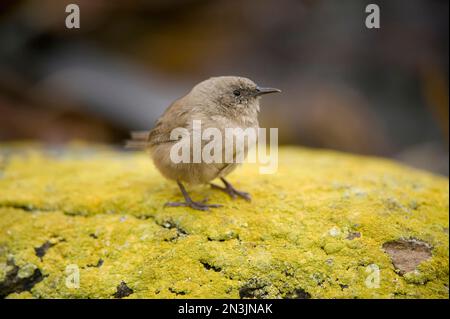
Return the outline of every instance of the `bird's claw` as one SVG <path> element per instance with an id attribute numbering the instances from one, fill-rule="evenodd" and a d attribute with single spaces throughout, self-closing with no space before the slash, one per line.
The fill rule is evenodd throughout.
<path id="1" fill-rule="evenodd" d="M 237 190 L 229 184 L 227 185 L 229 186 L 223 187 L 219 186 L 213 183 L 211 183 L 211 185 L 213 188 L 218 189 L 228 194 L 231 198 L 235 199 L 238 197 L 240 197 L 250 202 L 251 200 L 251 196 L 249 193 Z"/>
<path id="2" fill-rule="evenodd" d="M 169 202 L 165 203 L 164 207 L 189 207 L 193 209 L 204 211 L 209 211 L 210 208 L 218 208 L 223 206 L 219 204 L 205 204 L 208 200 L 208 198 L 205 199 L 199 202 L 192 201 L 180 202 Z"/>

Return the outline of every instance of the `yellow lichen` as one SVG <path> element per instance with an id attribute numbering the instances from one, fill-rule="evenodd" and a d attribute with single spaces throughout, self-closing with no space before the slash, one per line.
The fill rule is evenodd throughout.
<path id="1" fill-rule="evenodd" d="M 236 187 L 252 193 L 253 201 L 233 200 L 207 186 L 188 188 L 194 200 L 209 197 L 210 202 L 224 204 L 223 208 L 204 212 L 183 208 L 164 208 L 163 203 L 182 199 L 175 183 L 163 179 L 145 154 L 119 152 L 103 147 L 75 144 L 65 148 L 50 148 L 28 144 L 1 146 L 0 154 L 0 290 L 12 268 L 16 267 L 21 280 L 30 279 L 30 291 L 8 291 L 8 298 L 113 298 L 122 281 L 133 291 L 125 298 L 236 298 L 243 297 L 278 298 L 448 298 L 448 261 L 449 188 L 448 179 L 406 167 L 387 160 L 349 155 L 328 151 L 316 151 L 299 148 L 281 148 L 278 172 L 272 175 L 260 175 L 256 166 L 247 164 L 231 175 L 230 180 Z M 395 269 L 389 256 L 382 248 L 384 243 L 403 238 L 416 238 L 432 246 L 432 257 L 419 265 L 415 271 L 401 274 Z M 79 287 L 72 287 L 67 281 L 74 266 L 79 270 Z M 42 257 L 35 251 L 38 247 L 44 252 Z M 42 276 L 36 276 L 35 270 L 41 271 Z"/>

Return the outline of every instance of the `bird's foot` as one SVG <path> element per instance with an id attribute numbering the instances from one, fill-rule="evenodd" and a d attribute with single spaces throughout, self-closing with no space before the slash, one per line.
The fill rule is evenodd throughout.
<path id="1" fill-rule="evenodd" d="M 189 207 L 196 210 L 207 211 L 211 208 L 218 208 L 223 206 L 224 205 L 216 204 L 207 204 L 205 203 L 209 200 L 207 199 L 202 200 L 204 201 L 198 202 L 197 202 L 190 200 L 183 202 L 169 202 L 165 203 L 164 207 Z"/>
<path id="2" fill-rule="evenodd" d="M 251 196 L 250 194 L 246 192 L 240 191 L 234 188 L 231 184 L 227 183 L 226 182 L 225 187 L 222 187 L 215 184 L 211 183 L 211 186 L 216 189 L 220 190 L 228 194 L 228 195 L 234 199 L 235 199 L 238 197 L 240 197 L 250 202 L 251 200 Z"/>

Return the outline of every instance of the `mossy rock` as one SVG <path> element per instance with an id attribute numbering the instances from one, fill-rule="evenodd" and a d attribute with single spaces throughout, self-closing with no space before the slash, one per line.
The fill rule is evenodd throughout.
<path id="1" fill-rule="evenodd" d="M 225 207 L 205 212 L 184 208 L 162 207 L 166 201 L 182 200 L 175 183 L 162 179 L 145 153 L 129 153 L 105 147 L 75 144 L 59 148 L 25 144 L 0 146 L 0 296 L 10 298 L 324 298 L 449 298 L 449 186 L 448 179 L 400 165 L 391 161 L 332 152 L 299 148 L 281 148 L 279 154 L 279 169 L 275 175 L 259 175 L 257 165 L 245 164 L 229 177 L 235 187 L 252 193 L 253 201 L 232 200 L 222 193 L 207 186 L 188 188 L 194 200 L 209 197 L 211 203 L 221 203 Z M 74 266 L 79 272 L 79 287 L 71 285 Z"/>

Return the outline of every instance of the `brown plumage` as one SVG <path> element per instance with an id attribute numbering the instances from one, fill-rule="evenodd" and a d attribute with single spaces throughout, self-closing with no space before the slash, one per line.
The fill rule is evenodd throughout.
<path id="1" fill-rule="evenodd" d="M 177 182 L 185 198 L 185 202 L 175 203 L 167 203 L 166 206 L 186 206 L 201 210 L 207 210 L 211 207 L 218 207 L 222 205 L 208 204 L 204 202 L 195 202 L 189 196 L 182 183 L 195 184 L 206 184 L 217 178 L 222 180 L 226 187 L 220 187 L 212 183 L 213 187 L 224 191 L 234 198 L 238 196 L 250 201 L 250 195 L 234 189 L 232 185 L 225 180 L 225 176 L 234 170 L 238 163 L 227 163 L 223 160 L 219 163 L 205 163 L 202 158 L 200 163 L 192 163 L 192 153 L 190 163 L 174 163 L 170 157 L 171 148 L 181 139 L 174 140 L 170 138 L 171 132 L 177 128 L 185 128 L 192 136 L 194 120 L 201 120 L 201 127 L 202 131 L 208 128 L 216 128 L 221 132 L 223 137 L 222 141 L 216 141 L 225 145 L 225 128 L 258 128 L 259 99 L 261 95 L 281 91 L 270 88 L 260 88 L 252 81 L 246 78 L 233 76 L 223 76 L 221 77 L 214 77 L 197 84 L 188 94 L 172 103 L 156 123 L 155 127 L 148 133 L 138 133 L 133 135 L 133 139 L 128 145 L 132 147 L 144 147 L 148 148 L 155 165 L 162 175 L 169 179 Z M 202 140 L 202 149 L 209 141 Z M 225 151 L 221 151 L 224 159 Z"/>

